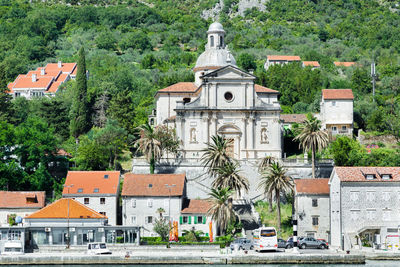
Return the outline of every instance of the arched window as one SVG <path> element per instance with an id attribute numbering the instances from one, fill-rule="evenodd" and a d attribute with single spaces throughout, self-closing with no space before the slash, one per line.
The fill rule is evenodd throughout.
<path id="1" fill-rule="evenodd" d="M 222 47 L 223 47 L 223 38 L 221 35 L 219 38 L 219 46 Z"/>
<path id="2" fill-rule="evenodd" d="M 210 47 L 214 47 L 214 36 L 210 36 Z"/>

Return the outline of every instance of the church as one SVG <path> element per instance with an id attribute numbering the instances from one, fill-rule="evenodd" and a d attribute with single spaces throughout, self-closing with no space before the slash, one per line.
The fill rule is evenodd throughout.
<path id="1" fill-rule="evenodd" d="M 213 22 L 207 32 L 207 43 L 204 51 L 198 58 L 193 71 L 195 75 L 195 82 L 180 82 L 158 91 L 155 96 L 156 104 L 156 112 L 148 119 L 155 125 L 166 124 L 176 129 L 176 133 L 181 143 L 180 157 L 185 160 L 197 160 L 201 158 L 203 150 L 214 135 L 220 135 L 227 139 L 231 140 L 229 150 L 232 157 L 239 160 L 253 160 L 268 156 L 282 158 L 282 137 L 280 121 L 280 115 L 281 109 L 278 100 L 279 92 L 256 84 L 254 75 L 237 67 L 235 59 L 225 43 L 225 32 L 221 23 Z"/>

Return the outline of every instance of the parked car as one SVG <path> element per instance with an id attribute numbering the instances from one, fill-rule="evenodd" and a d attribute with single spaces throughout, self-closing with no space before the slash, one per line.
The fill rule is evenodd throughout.
<path id="1" fill-rule="evenodd" d="M 244 238 L 236 238 L 230 245 L 230 249 L 233 250 L 234 250 L 236 246 L 238 250 L 252 250 L 254 247 L 253 243 L 250 239 Z"/>
<path id="2" fill-rule="evenodd" d="M 293 237 L 290 237 L 286 242 L 286 244 L 285 248 L 288 249 L 293 248 Z M 298 245 L 299 247 L 299 244 L 300 240 L 301 240 L 305 237 L 298 237 L 297 239 Z"/>
<path id="3" fill-rule="evenodd" d="M 317 239 L 320 241 L 326 244 L 326 248 L 329 248 L 329 243 L 324 239 Z"/>
<path id="4" fill-rule="evenodd" d="M 87 253 L 90 254 L 95 255 L 108 254 L 112 254 L 110 250 L 107 248 L 106 243 L 88 243 L 87 249 Z"/>
<path id="5" fill-rule="evenodd" d="M 307 238 L 303 238 L 299 243 L 299 248 L 303 249 L 310 248 L 316 248 L 323 249 L 327 248 L 327 247 L 326 243 L 316 239 L 312 237 L 305 237 Z"/>
<path id="6" fill-rule="evenodd" d="M 284 239 L 278 238 L 277 242 L 278 240 L 278 248 L 286 248 L 287 243 Z"/>

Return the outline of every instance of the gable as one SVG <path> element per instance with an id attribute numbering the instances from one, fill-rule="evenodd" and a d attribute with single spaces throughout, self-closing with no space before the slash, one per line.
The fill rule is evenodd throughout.
<path id="1" fill-rule="evenodd" d="M 205 78 L 226 79 L 250 79 L 254 80 L 256 77 L 252 74 L 249 73 L 234 66 L 230 65 L 229 64 L 228 66 L 221 68 L 206 74 L 201 77 L 201 78 Z"/>

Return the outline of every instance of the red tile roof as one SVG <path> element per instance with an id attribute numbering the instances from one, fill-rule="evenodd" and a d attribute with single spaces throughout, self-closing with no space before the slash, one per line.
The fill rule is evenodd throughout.
<path id="1" fill-rule="evenodd" d="M 296 193 L 297 194 L 301 194 L 320 195 L 329 195 L 330 191 L 329 184 L 328 186 L 329 179 L 323 178 L 319 178 L 315 179 L 295 179 Z"/>
<path id="2" fill-rule="evenodd" d="M 182 210 L 181 213 L 188 214 L 188 213 L 193 214 L 206 214 L 211 207 L 211 202 L 208 200 L 193 199 L 189 199 L 185 204 L 185 206 Z"/>
<path id="3" fill-rule="evenodd" d="M 101 194 L 117 194 L 119 186 L 120 178 L 120 171 L 69 171 L 65 182 L 63 191 L 63 195 L 68 195 L 68 193 L 74 195 L 80 194 L 84 195 Z M 105 178 L 105 175 L 108 175 L 108 178 Z M 72 185 L 72 187 L 66 187 Z"/>
<path id="4" fill-rule="evenodd" d="M 334 170 L 341 181 L 346 182 L 387 182 L 400 181 L 400 167 L 335 167 Z M 392 177 L 388 180 L 383 180 L 382 177 L 383 174 L 390 174 Z M 375 179 L 371 180 L 367 180 L 366 177 L 367 174 L 371 174 L 375 175 Z"/>
<path id="5" fill-rule="evenodd" d="M 55 81 L 57 82 L 53 82 L 50 87 L 46 92 L 53 93 L 57 92 L 58 89 L 62 82 L 60 81 Z"/>
<path id="6" fill-rule="evenodd" d="M 63 74 L 58 75 L 60 76 L 56 79 L 56 81 L 65 82 L 69 75 L 69 74 L 61 73 Z"/>
<path id="7" fill-rule="evenodd" d="M 299 56 L 294 56 L 278 55 L 268 55 L 267 58 L 270 61 L 299 61 L 301 60 Z"/>
<path id="8" fill-rule="evenodd" d="M 13 89 L 20 88 L 45 88 L 47 89 L 49 87 L 53 80 L 53 77 L 47 76 L 38 76 L 36 80 L 37 81 L 32 81 L 32 77 L 30 76 L 26 76 L 18 79 L 13 87 Z"/>
<path id="9" fill-rule="evenodd" d="M 47 218 L 56 219 L 68 219 L 66 218 L 75 219 L 83 218 L 88 219 L 96 219 L 107 218 L 107 217 L 93 210 L 73 199 L 62 198 L 34 213 L 24 218 L 29 219 L 49 219 Z"/>
<path id="10" fill-rule="evenodd" d="M 67 73 L 69 74 L 73 72 L 76 68 L 77 64 L 75 63 L 64 63 L 60 64 L 63 66 L 60 68 L 58 67 L 58 63 L 48 63 L 45 68 L 47 72 L 48 71 L 60 71 L 60 69 L 63 73 Z"/>
<path id="11" fill-rule="evenodd" d="M 45 206 L 45 191 L 0 191 L 0 208 L 41 208 Z M 26 199 L 30 197 L 32 199 Z"/>
<path id="12" fill-rule="evenodd" d="M 332 99 L 330 100 L 341 99 L 354 99 L 354 97 L 353 93 L 351 89 L 323 89 L 322 91 L 322 95 L 323 99 L 328 99 L 326 100 Z"/>
<path id="13" fill-rule="evenodd" d="M 343 67 L 348 67 L 352 66 L 356 64 L 356 62 L 334 62 L 334 65 L 340 67 L 338 66 Z"/>
<path id="14" fill-rule="evenodd" d="M 319 67 L 320 67 L 320 65 L 318 61 L 303 61 L 304 66 Z"/>
<path id="15" fill-rule="evenodd" d="M 262 85 L 255 84 L 255 91 L 258 93 L 280 93 L 277 91 L 266 87 L 260 86 Z"/>
<path id="16" fill-rule="evenodd" d="M 307 117 L 306 118 L 306 114 L 280 114 L 280 119 L 285 123 L 301 123 L 305 121 Z"/>
<path id="17" fill-rule="evenodd" d="M 136 174 L 128 173 L 130 174 L 125 174 L 122 195 L 125 196 L 180 196 L 184 195 L 185 179 L 186 181 L 185 174 Z M 166 184 L 175 186 L 170 188 L 170 191 L 166 186 Z"/>
<path id="18" fill-rule="evenodd" d="M 159 89 L 158 93 L 172 93 L 170 92 L 177 93 L 195 93 L 199 87 L 197 86 L 192 82 L 180 82 L 160 90 Z"/>

